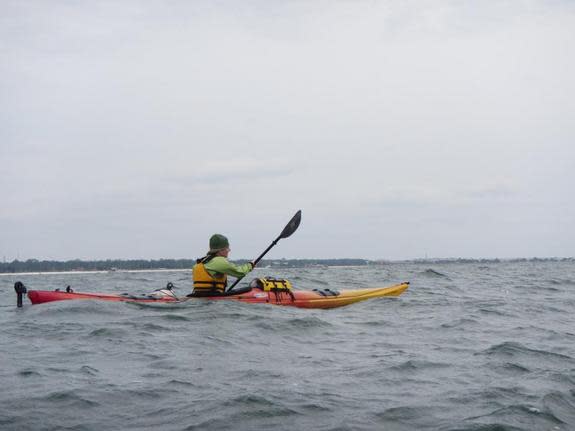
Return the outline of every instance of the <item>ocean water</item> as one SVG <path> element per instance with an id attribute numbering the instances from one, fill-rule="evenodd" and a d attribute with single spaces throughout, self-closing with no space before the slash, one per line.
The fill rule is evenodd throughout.
<path id="1" fill-rule="evenodd" d="M 379 267 L 340 267 L 280 270 L 256 269 L 255 276 L 270 275 L 289 278 L 297 288 L 356 288 L 410 281 L 412 286 L 399 298 L 382 298 L 331 310 L 307 310 L 284 307 L 223 302 L 198 301 L 177 305 L 145 305 L 84 301 L 60 302 L 17 308 L 13 285 L 19 279 L 31 289 L 52 289 L 69 285 L 80 291 L 147 293 L 172 281 L 182 295 L 190 290 L 190 272 L 103 273 L 0 276 L 0 430 L 387 430 L 503 431 L 508 430 L 575 430 L 575 266 L 574 262 L 502 263 L 390 264 Z"/>

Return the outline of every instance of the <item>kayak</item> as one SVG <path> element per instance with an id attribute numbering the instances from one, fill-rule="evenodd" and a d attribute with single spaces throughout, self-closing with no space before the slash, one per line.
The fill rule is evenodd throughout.
<path id="1" fill-rule="evenodd" d="M 217 301 L 234 301 L 246 303 L 259 303 L 307 308 L 318 308 L 322 309 L 339 307 L 370 299 L 391 296 L 398 296 L 409 287 L 409 282 L 404 282 L 393 286 L 356 289 L 332 290 L 333 289 L 294 290 L 274 289 L 266 290 L 256 287 L 249 286 L 235 292 L 221 296 L 196 297 L 192 296 L 178 297 L 173 293 L 170 287 L 154 292 L 150 295 L 108 294 L 83 293 L 74 291 L 68 287 L 66 291 L 27 290 L 28 297 L 33 304 L 38 304 L 56 301 L 73 300 L 97 300 L 136 303 L 180 303 L 190 301 L 206 300 Z"/>

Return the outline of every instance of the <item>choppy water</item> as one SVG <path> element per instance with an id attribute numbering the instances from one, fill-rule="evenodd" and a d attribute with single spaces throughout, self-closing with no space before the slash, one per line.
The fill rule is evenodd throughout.
<path id="1" fill-rule="evenodd" d="M 0 430 L 304 430 L 495 430 L 575 430 L 575 263 L 541 263 L 439 264 L 392 264 L 378 268 L 323 268 L 275 271 L 257 269 L 256 275 L 285 276 L 302 289 L 319 287 L 354 288 L 411 280 L 411 288 L 399 298 L 379 299 L 331 310 L 304 310 L 263 305 L 203 301 L 172 306 L 73 301 L 15 308 L 14 281 L 21 280 L 30 288 L 42 289 L 71 286 L 84 291 L 146 293 L 172 280 L 183 294 L 187 292 L 189 273 L 178 272 L 0 276 L 0 320 Z"/>

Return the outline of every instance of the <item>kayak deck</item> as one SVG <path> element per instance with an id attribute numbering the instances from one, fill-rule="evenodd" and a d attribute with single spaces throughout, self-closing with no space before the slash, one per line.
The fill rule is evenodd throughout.
<path id="1" fill-rule="evenodd" d="M 292 291 L 293 297 L 287 292 L 264 292 L 253 289 L 247 293 L 229 297 L 212 297 L 211 300 L 218 300 L 233 299 L 241 302 L 254 303 L 268 303 L 278 305 L 294 306 L 301 308 L 334 308 L 352 304 L 369 299 L 390 296 L 398 296 L 406 290 L 409 286 L 408 281 L 400 284 L 388 287 L 368 288 L 353 290 L 340 290 L 336 296 L 329 295 L 334 291 L 325 290 L 323 291 L 306 291 L 300 290 L 296 291 Z"/>
<path id="2" fill-rule="evenodd" d="M 280 291 L 266 291 L 256 288 L 245 291 L 223 296 L 199 297 L 186 297 L 145 295 L 141 296 L 112 294 L 97 294 L 68 291 L 58 291 L 32 290 L 28 291 L 28 297 L 33 304 L 38 304 L 57 301 L 72 300 L 93 300 L 140 303 L 177 303 L 200 300 L 229 300 L 248 303 L 266 303 L 276 305 L 292 306 L 302 308 L 332 308 L 339 307 L 370 299 L 391 296 L 400 296 L 409 286 L 409 281 L 392 286 L 357 289 L 348 289 L 337 291 L 328 289 L 307 291 L 302 290 Z"/>
<path id="3" fill-rule="evenodd" d="M 173 297 L 157 298 L 150 296 L 117 295 L 115 294 L 95 294 L 75 292 L 31 290 L 28 293 L 28 297 L 33 304 L 37 304 L 49 302 L 68 300 L 101 300 L 108 301 L 131 302 L 180 302 L 180 299 Z"/>

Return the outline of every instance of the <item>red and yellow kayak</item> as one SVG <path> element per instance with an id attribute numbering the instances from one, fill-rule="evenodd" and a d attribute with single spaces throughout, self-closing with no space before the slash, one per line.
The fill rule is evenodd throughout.
<path id="1" fill-rule="evenodd" d="M 138 296 L 123 294 L 100 294 L 75 292 L 70 289 L 66 291 L 59 291 L 31 290 L 27 291 L 28 297 L 33 304 L 38 304 L 56 301 L 71 300 L 98 300 L 137 303 L 180 303 L 188 301 L 208 300 L 217 301 L 235 301 L 247 303 L 264 303 L 276 305 L 291 306 L 302 308 L 332 308 L 339 307 L 370 299 L 391 296 L 398 296 L 409 287 L 409 282 L 404 282 L 393 286 L 358 289 L 349 289 L 337 291 L 328 289 L 307 291 L 301 290 L 274 290 L 267 291 L 254 287 L 223 296 L 193 297 L 177 297 L 169 290 L 161 290 L 150 295 Z"/>

